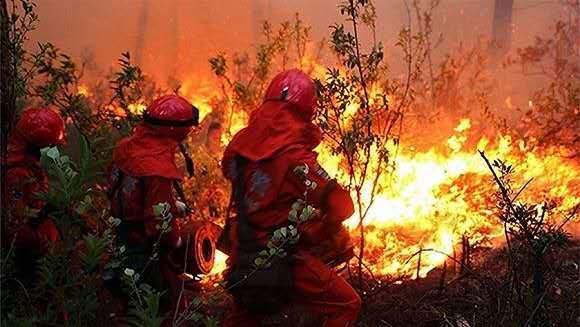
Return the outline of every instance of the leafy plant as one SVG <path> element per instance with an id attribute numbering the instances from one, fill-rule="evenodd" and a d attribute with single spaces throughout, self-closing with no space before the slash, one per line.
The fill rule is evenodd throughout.
<path id="1" fill-rule="evenodd" d="M 397 44 L 403 50 L 408 68 L 406 82 L 388 78 L 388 66 L 384 61 L 383 45 L 375 39 L 367 52 L 363 52 L 360 40 L 361 29 L 365 28 L 374 35 L 376 15 L 373 2 L 365 0 L 342 1 L 338 9 L 350 25 L 350 30 L 344 24 L 336 24 L 331 27 L 331 48 L 342 64 L 337 68 L 328 68 L 325 79 L 316 81 L 319 93 L 319 112 L 317 120 L 327 139 L 331 151 L 342 158 L 347 177 L 344 178 L 355 195 L 356 211 L 359 221 L 359 243 L 358 263 L 359 287 L 363 288 L 363 266 L 365 243 L 364 219 L 373 203 L 375 196 L 381 189 L 381 179 L 389 169 L 392 149 L 398 145 L 403 115 L 410 102 L 411 83 L 416 73 L 415 46 L 421 39 L 411 35 L 410 27 L 401 30 Z M 363 191 L 363 187 L 369 187 L 369 191 Z"/>
<path id="2" fill-rule="evenodd" d="M 130 269 L 126 268 L 124 271 L 123 279 L 131 290 L 130 308 L 126 319 L 126 323 L 131 326 L 137 326 L 158 327 L 162 326 L 165 318 L 159 315 L 160 313 L 160 302 L 162 293 L 154 290 L 147 284 L 139 282 L 139 274 Z"/>
<path id="3" fill-rule="evenodd" d="M 18 1 L 13 0 L 9 1 L 3 1 L 1 7 L 1 19 L 0 23 L 2 42 L 2 76 L 6 78 L 2 84 L 2 92 L 3 96 L 2 103 L 2 129 L 3 137 L 7 137 L 14 121 L 14 115 L 22 106 L 26 99 L 25 98 L 29 93 L 28 85 L 35 76 L 36 68 L 34 58 L 25 48 L 25 44 L 29 39 L 30 32 L 36 29 L 36 24 L 38 21 L 38 16 L 35 11 L 36 4 L 32 1 L 22 0 Z"/>
<path id="4" fill-rule="evenodd" d="M 255 109 L 261 102 L 266 87 L 273 72 L 291 67 L 298 67 L 310 71 L 314 68 L 308 59 L 309 55 L 306 50 L 307 46 L 311 41 L 310 36 L 310 27 L 305 25 L 297 13 L 292 21 L 282 22 L 276 30 L 267 20 L 262 25 L 262 32 L 265 42 L 257 44 L 253 61 L 247 53 L 235 54 L 229 60 L 225 53 L 220 53 L 209 59 L 211 70 L 219 80 L 222 93 L 220 101 L 223 108 L 220 114 L 229 115 L 222 120 L 227 121 L 227 132 L 231 134 L 234 110 L 248 113 Z M 318 49 L 322 49 L 322 41 Z"/>
<path id="5" fill-rule="evenodd" d="M 315 208 L 307 203 L 308 193 L 317 188 L 317 184 L 307 178 L 309 169 L 308 165 L 302 165 L 296 167 L 293 172 L 303 181 L 305 188 L 303 198 L 298 199 L 293 203 L 288 215 L 288 225 L 279 228 L 273 231 L 271 236 L 266 246 L 267 248 L 259 252 L 257 257 L 254 260 L 254 265 L 256 269 L 263 269 L 269 267 L 274 259 L 287 256 L 293 245 L 297 244 L 300 238 L 299 227 L 310 220 L 319 215 L 319 211 Z"/>
<path id="6" fill-rule="evenodd" d="M 123 119 L 118 120 L 114 123 L 115 127 L 122 131 L 122 134 L 129 134 L 134 126 L 141 118 L 141 112 L 128 109 L 137 104 L 143 104 L 145 77 L 140 68 L 132 64 L 130 54 L 127 52 L 121 55 L 119 62 L 121 70 L 114 74 L 114 78 L 111 82 L 111 87 L 114 93 L 110 101 L 109 105 L 117 105 L 123 110 L 124 114 Z"/>
<path id="7" fill-rule="evenodd" d="M 580 204 L 576 205 L 569 214 L 556 224 L 552 223 L 559 220 L 551 216 L 550 223 L 547 218 L 552 210 L 549 202 L 538 205 L 520 202 L 518 198 L 532 180 L 530 180 L 517 190 L 512 187 L 515 169 L 510 165 L 500 160 L 496 160 L 491 163 L 483 153 L 479 152 L 493 175 L 493 179 L 499 190 L 496 194 L 497 214 L 504 227 L 508 257 L 509 279 L 510 289 L 515 292 L 515 302 L 527 309 L 525 316 L 519 315 L 519 324 L 538 326 L 551 326 L 547 306 L 549 299 L 546 295 L 556 279 L 554 275 L 548 279 L 549 272 L 545 263 L 546 256 L 552 249 L 566 245 L 570 237 L 564 232 L 563 228 L 567 222 L 576 217 Z M 531 277 L 531 284 L 527 284 L 527 279 Z"/>
<path id="8" fill-rule="evenodd" d="M 84 243 L 86 248 L 85 253 L 80 254 L 80 257 L 85 267 L 85 271 L 89 273 L 94 272 L 102 263 L 103 258 L 110 243 L 111 239 L 109 233 L 106 233 L 101 237 L 91 234 L 87 235 L 83 237 Z"/>
<path id="9" fill-rule="evenodd" d="M 32 56 L 25 50 L 25 44 L 29 39 L 29 35 L 36 27 L 38 17 L 35 11 L 35 3 L 31 1 L 13 1 L 1 1 L 0 6 L 0 50 L 2 54 L 0 58 L 0 73 L 2 77 L 2 83 L 0 83 L 0 92 L 1 120 L 0 143 L 2 160 L 6 160 L 8 151 L 8 138 L 15 122 L 17 112 L 23 107 L 29 91 L 28 85 L 35 75 L 35 69 Z M 3 207 L 1 210 L 3 227 L 8 218 L 8 213 Z M 2 177 L 0 193 L 6 194 L 6 180 Z M 6 176 L 7 169 L 6 165 L 1 165 L 1 176 Z"/>
<path id="10" fill-rule="evenodd" d="M 557 20 L 553 27 L 552 35 L 546 38 L 536 37 L 532 45 L 518 49 L 514 58 L 509 58 L 504 65 L 509 66 L 517 65 L 521 67 L 521 71 L 524 76 L 541 76 L 545 81 L 544 86 L 534 92 L 528 104 L 528 108 L 519 108 L 522 115 L 521 123 L 514 130 L 518 131 L 520 137 L 533 147 L 541 147 L 546 144 L 556 144 L 564 146 L 570 149 L 577 149 L 579 140 L 575 131 L 579 130 L 580 113 L 578 109 L 580 105 L 580 51 L 577 40 L 580 26 L 580 4 L 576 1 L 562 1 L 563 8 L 570 12 L 569 20 Z M 573 157 L 578 156 L 578 152 L 572 150 L 569 155 Z M 535 128 L 530 128 L 531 124 Z"/>
<path id="11" fill-rule="evenodd" d="M 93 159 L 93 155 L 86 139 L 81 138 L 80 143 L 79 159 L 76 163 L 69 156 L 61 154 L 57 147 L 46 148 L 41 150 L 41 165 L 49 177 L 50 181 L 50 192 L 40 195 L 49 210 L 48 214 L 54 216 L 59 230 L 66 230 L 70 232 L 65 235 L 65 240 L 70 246 L 80 238 L 81 228 L 85 228 L 92 223 L 87 221 L 82 217 L 88 217 L 88 213 L 97 215 L 101 213 L 92 206 L 93 196 L 102 198 L 105 194 L 95 192 L 93 188 L 101 161 Z"/>

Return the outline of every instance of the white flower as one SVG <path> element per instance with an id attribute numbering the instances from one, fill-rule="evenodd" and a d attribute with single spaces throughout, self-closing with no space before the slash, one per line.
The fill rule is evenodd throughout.
<path id="1" fill-rule="evenodd" d="M 130 277 L 133 277 L 135 273 L 135 271 L 134 270 L 129 268 L 125 268 L 124 273 L 126 275 Z"/>

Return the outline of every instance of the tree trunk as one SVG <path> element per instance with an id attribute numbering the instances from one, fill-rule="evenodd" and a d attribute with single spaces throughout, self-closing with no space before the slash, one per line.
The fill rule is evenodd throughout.
<path id="1" fill-rule="evenodd" d="M 178 1 L 171 2 L 173 14 L 174 13 L 170 19 L 170 41 L 170 58 L 171 58 L 167 73 L 169 83 L 171 88 L 175 90 L 179 88 L 181 83 L 178 76 L 180 63 L 179 52 L 180 27 L 179 16 L 180 10 Z"/>
<path id="2" fill-rule="evenodd" d="M 142 60 L 143 52 L 145 44 L 149 12 L 149 0 L 144 0 L 142 6 L 138 21 L 137 32 L 137 37 L 135 51 L 135 63 L 139 66 L 143 65 Z"/>
<path id="3" fill-rule="evenodd" d="M 515 0 L 495 0 L 494 13 L 492 31 L 492 39 L 491 54 L 494 60 L 500 60 L 509 50 L 511 45 L 512 29 L 513 4 Z"/>
<path id="4" fill-rule="evenodd" d="M 1 176 L 1 185 L 0 196 L 6 196 L 6 174 L 7 168 L 5 164 L 6 162 L 8 150 L 8 137 L 13 124 L 16 109 L 15 68 L 12 64 L 11 55 L 9 50 L 10 38 L 9 30 L 10 26 L 6 0 L 0 0 L 0 99 L 1 121 Z M 2 226 L 6 220 L 4 206 L 1 206 Z"/>
<path id="5" fill-rule="evenodd" d="M 533 249 L 532 256 L 532 267 L 533 279 L 532 286 L 534 302 L 533 307 L 536 309 L 534 317 L 532 321 L 532 326 L 545 326 L 546 320 L 545 322 L 546 316 L 545 308 L 542 302 L 544 295 L 545 290 L 544 279 L 543 254 L 544 249 Z"/>

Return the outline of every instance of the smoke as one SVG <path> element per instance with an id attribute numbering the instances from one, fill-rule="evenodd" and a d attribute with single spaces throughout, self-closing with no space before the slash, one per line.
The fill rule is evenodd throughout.
<path id="1" fill-rule="evenodd" d="M 312 26 L 312 34 L 315 41 L 328 36 L 329 26 L 340 21 L 336 0 L 241 0 L 237 1 L 185 0 L 152 1 L 112 0 L 88 1 L 63 0 L 38 0 L 38 12 L 41 20 L 30 43 L 32 47 L 37 41 L 50 41 L 74 57 L 80 58 L 82 53 L 91 53 L 95 62 L 104 72 L 111 67 L 122 52 L 129 51 L 147 74 L 164 83 L 192 76 L 201 80 L 212 81 L 207 59 L 219 52 L 252 52 L 252 46 L 260 40 L 259 28 L 263 19 L 268 19 L 275 24 L 292 18 L 297 11 L 306 23 Z M 481 36 L 491 38 L 494 5 L 494 1 L 482 0 L 443 0 L 434 16 L 435 35 L 443 33 L 443 43 L 434 51 L 435 61 L 459 44 L 472 44 Z M 533 0 L 515 0 L 512 24 L 512 50 L 531 43 L 535 35 L 547 35 L 551 25 L 556 18 L 566 14 L 558 3 Z M 397 40 L 398 31 L 408 22 L 408 14 L 403 0 L 375 1 L 379 18 L 377 22 L 377 36 L 385 44 L 394 74 L 402 73 L 404 69 L 395 63 L 402 61 L 393 47 Z M 362 35 L 368 40 L 371 35 Z M 427 5 L 429 0 L 422 0 Z"/>
<path id="2" fill-rule="evenodd" d="M 143 2 L 141 11 L 139 16 L 138 23 L 137 40 L 135 50 L 135 59 L 137 64 L 140 65 L 142 64 L 142 57 L 145 44 L 145 38 L 147 31 L 148 24 L 149 6 L 149 0 L 144 0 Z"/>

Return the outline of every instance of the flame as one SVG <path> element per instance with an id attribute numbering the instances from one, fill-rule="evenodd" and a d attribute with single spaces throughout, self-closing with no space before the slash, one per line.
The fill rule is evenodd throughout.
<path id="1" fill-rule="evenodd" d="M 228 121 L 227 132 L 222 135 L 222 142 L 224 145 L 228 143 L 235 134 L 240 130 L 245 127 L 249 118 L 248 112 L 240 111 L 236 111 L 232 109 Z"/>
<path id="2" fill-rule="evenodd" d="M 92 94 L 89 92 L 89 88 L 86 85 L 82 84 L 77 87 L 77 94 L 82 95 L 86 97 L 90 96 Z"/>
<path id="3" fill-rule="evenodd" d="M 146 108 L 146 106 L 145 104 L 137 103 L 135 104 L 129 104 L 127 109 L 133 114 L 136 115 L 142 115 Z"/>
<path id="4" fill-rule="evenodd" d="M 180 86 L 179 93 L 185 96 L 192 104 L 198 108 L 199 112 L 199 117 L 200 121 L 204 119 L 207 115 L 213 111 L 213 109 L 210 103 L 210 99 L 214 98 L 220 94 L 210 81 L 206 79 L 188 79 Z"/>
<path id="5" fill-rule="evenodd" d="M 566 210 L 580 203 L 580 180 L 578 162 L 553 154 L 567 151 L 554 146 L 544 151 L 530 149 L 523 140 L 515 139 L 507 134 L 490 137 L 478 135 L 471 130 L 472 122 L 469 118 L 460 118 L 454 128 L 450 128 L 448 138 L 443 142 L 425 150 L 416 150 L 413 144 L 400 144 L 401 151 L 393 162 L 395 169 L 388 173 L 384 173 L 379 180 L 379 191 L 373 199 L 371 180 L 362 187 L 362 208 L 368 207 L 368 211 L 362 223 L 365 230 L 364 262 L 374 275 L 388 275 L 422 277 L 434 268 L 443 264 L 450 257 L 460 256 L 462 238 L 466 236 L 471 243 L 486 242 L 493 244 L 503 236 L 503 228 L 493 211 L 495 204 L 493 195 L 496 190 L 489 171 L 477 150 L 485 151 L 489 159 L 501 158 L 514 165 L 520 175 L 517 181 L 520 185 L 533 178 L 531 183 L 519 199 L 541 204 L 546 199 L 554 199 L 559 210 Z M 220 95 L 220 90 L 209 82 L 203 80 L 199 82 L 184 82 L 179 92 L 200 109 L 200 119 L 207 117 L 216 109 L 213 100 Z M 221 139 L 225 145 L 236 132 L 246 126 L 249 116 L 247 112 L 237 109 L 230 103 L 220 105 L 225 131 Z M 322 144 L 318 149 L 320 162 L 330 175 L 335 177 L 345 186 L 348 182 L 347 172 L 341 159 L 332 153 L 328 145 Z M 352 232 L 353 241 L 359 242 L 360 211 L 356 213 L 344 223 Z M 226 255 L 217 250 L 214 267 L 208 279 L 218 275 L 226 268 Z M 325 73 L 311 61 L 305 60 L 303 65 L 310 65 L 315 76 Z M 140 113 L 146 107 L 142 104 L 135 104 L 128 107 L 133 113 Z M 358 106 L 354 104 L 347 109 L 346 119 L 356 113 Z M 374 98 L 381 90 L 374 87 L 370 90 Z M 119 113 L 120 118 L 124 114 L 115 108 L 108 108 Z M 79 88 L 79 93 L 90 91 Z M 422 250 L 432 250 L 418 254 Z"/>
<path id="6" fill-rule="evenodd" d="M 127 116 L 126 112 L 120 107 L 115 106 L 111 105 L 107 105 L 105 108 L 105 110 L 109 111 L 116 116 L 115 118 L 121 119 Z"/>
<path id="7" fill-rule="evenodd" d="M 215 275 L 219 274 L 224 271 L 227 267 L 227 263 L 226 263 L 228 256 L 222 252 L 218 250 L 216 250 L 214 260 L 214 265 L 209 275 Z"/>
<path id="8" fill-rule="evenodd" d="M 469 130 L 471 127 L 471 120 L 466 118 L 462 119 L 461 119 L 458 126 L 454 129 L 457 132 L 463 132 Z"/>
<path id="9" fill-rule="evenodd" d="M 390 174 L 384 174 L 380 181 L 381 192 L 375 196 L 371 204 L 371 183 L 365 184 L 362 190 L 363 207 L 370 206 L 363 224 L 365 228 L 365 262 L 374 275 L 387 275 L 423 277 L 432 269 L 442 265 L 450 256 L 459 259 L 462 239 L 465 234 L 472 244 L 485 241 L 496 243 L 503 235 L 502 225 L 494 215 L 493 195 L 496 190 L 489 171 L 477 150 L 485 150 L 489 158 L 501 158 L 513 164 L 523 174 L 521 184 L 527 179 L 534 178 L 523 199 L 540 203 L 547 198 L 557 199 L 560 208 L 571 208 L 580 201 L 580 184 L 578 164 L 557 156 L 527 151 L 526 143 L 506 135 L 500 135 L 493 139 L 482 137 L 473 141 L 470 132 L 472 121 L 464 117 L 457 124 L 444 144 L 444 149 L 435 146 L 426 151 L 402 153 L 395 160 L 396 169 Z M 328 146 L 323 144 L 318 148 L 320 164 L 346 186 L 348 181 L 347 172 L 341 165 L 341 159 L 332 154 Z M 221 138 L 225 145 L 234 134 L 247 124 L 248 113 L 228 107 L 228 131 Z M 354 241 L 359 242 L 359 213 L 355 214 L 344 223 L 351 230 Z M 217 253 L 214 269 L 210 275 L 219 275 L 226 267 L 226 254 Z M 354 105 L 347 110 L 351 115 L 359 109 Z M 401 144 L 402 149 L 414 147 Z M 423 252 L 417 255 L 420 250 L 433 250 Z M 465 144 L 476 144 L 470 147 Z"/>
<path id="10" fill-rule="evenodd" d="M 418 275 L 422 277 L 434 268 L 443 264 L 447 258 L 457 256 L 460 250 L 458 245 L 466 234 L 471 242 L 491 241 L 503 235 L 502 226 L 489 209 L 494 207 L 493 194 L 495 187 L 490 181 L 491 175 L 476 149 L 485 150 L 489 158 L 502 158 L 515 165 L 522 174 L 522 182 L 534 177 L 534 181 L 527 191 L 526 199 L 540 204 L 546 197 L 560 201 L 560 208 L 571 208 L 580 201 L 578 165 L 557 156 L 544 156 L 527 150 L 523 141 L 515 142 L 508 136 L 500 136 L 493 142 L 483 137 L 478 140 L 475 148 L 464 148 L 471 121 L 463 118 L 454 130 L 457 134 L 450 136 L 446 142 L 448 149 L 444 151 L 433 148 L 425 152 L 403 154 L 396 158 L 396 168 L 391 175 L 384 175 L 380 182 L 382 190 L 371 202 L 371 183 L 365 184 L 362 189 L 363 207 L 371 204 L 363 223 L 365 230 L 365 260 L 375 275 Z M 325 146 L 319 148 L 321 163 L 329 173 L 346 184 L 346 174 L 340 166 L 340 160 L 332 156 Z M 358 238 L 359 213 L 344 222 L 353 232 L 353 237 Z M 421 253 L 420 266 L 418 256 L 410 259 L 422 249 L 435 250 Z"/>

